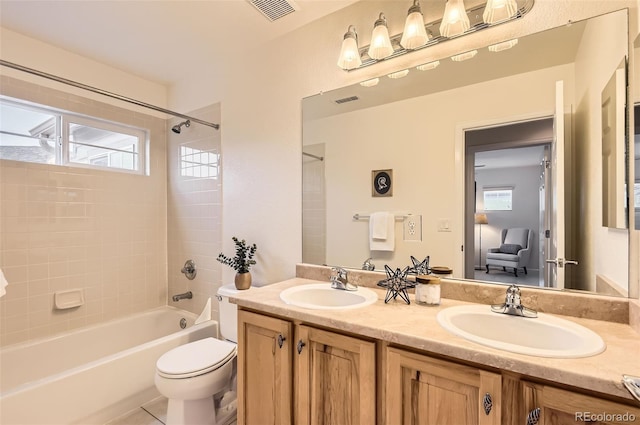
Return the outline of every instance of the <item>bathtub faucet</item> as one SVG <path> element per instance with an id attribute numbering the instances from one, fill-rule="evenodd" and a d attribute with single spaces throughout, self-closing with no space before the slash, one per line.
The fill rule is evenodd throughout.
<path id="1" fill-rule="evenodd" d="M 193 295 L 191 291 L 189 291 L 181 294 L 177 294 L 172 296 L 172 300 L 175 302 L 177 302 L 183 299 L 192 299 L 193 297 Z"/>

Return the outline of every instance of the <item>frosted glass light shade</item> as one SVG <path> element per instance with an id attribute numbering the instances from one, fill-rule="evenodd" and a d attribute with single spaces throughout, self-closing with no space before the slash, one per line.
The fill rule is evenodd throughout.
<path id="1" fill-rule="evenodd" d="M 375 22 L 373 32 L 372 31 L 371 43 L 368 50 L 368 55 L 373 59 L 378 60 L 383 59 L 393 54 L 393 47 L 392 47 L 384 14 L 381 13 L 379 19 Z"/>
<path id="2" fill-rule="evenodd" d="M 476 56 L 478 52 L 477 50 L 473 50 L 471 51 L 465 52 L 461 54 L 455 55 L 451 57 L 451 60 L 457 62 L 461 62 L 472 58 Z"/>
<path id="3" fill-rule="evenodd" d="M 431 62 L 419 65 L 416 68 L 421 71 L 425 71 L 435 69 L 440 63 L 440 61 L 433 61 Z"/>
<path id="4" fill-rule="evenodd" d="M 376 86 L 379 82 L 379 78 L 375 78 L 360 82 L 360 85 L 364 87 L 371 87 Z"/>
<path id="5" fill-rule="evenodd" d="M 488 0 L 483 13 L 483 21 L 488 24 L 492 24 L 506 20 L 516 15 L 517 11 L 517 5 L 516 0 Z"/>
<path id="6" fill-rule="evenodd" d="M 466 11 L 463 0 L 447 0 L 444 15 L 440 27 L 440 32 L 442 36 L 449 38 L 463 33 L 470 28 L 470 23 Z"/>
<path id="7" fill-rule="evenodd" d="M 358 68 L 362 63 L 357 43 L 357 35 L 354 27 L 350 26 L 348 32 L 344 36 L 344 37 L 337 65 L 344 70 L 348 70 Z"/>
<path id="8" fill-rule="evenodd" d="M 402 47 L 409 50 L 418 48 L 426 44 L 429 38 L 425 28 L 424 18 L 420 8 L 418 0 L 414 0 L 414 5 L 409 10 L 404 29 L 401 39 L 400 44 Z"/>
<path id="9" fill-rule="evenodd" d="M 492 52 L 498 52 L 510 49 L 511 48 L 518 44 L 518 39 L 514 39 L 491 45 L 488 46 L 488 50 Z"/>

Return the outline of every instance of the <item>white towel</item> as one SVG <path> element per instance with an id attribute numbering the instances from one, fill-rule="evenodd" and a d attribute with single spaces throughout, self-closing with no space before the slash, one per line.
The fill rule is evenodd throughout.
<path id="1" fill-rule="evenodd" d="M 8 284 L 8 283 L 1 269 L 0 270 L 0 297 L 4 296 L 6 293 L 6 287 Z"/>
<path id="2" fill-rule="evenodd" d="M 386 240 L 388 232 L 388 220 L 389 212 L 375 212 L 370 215 L 370 235 L 372 239 Z"/>
<path id="3" fill-rule="evenodd" d="M 370 251 L 394 251 L 395 247 L 395 215 L 388 212 L 377 212 L 370 215 Z"/>

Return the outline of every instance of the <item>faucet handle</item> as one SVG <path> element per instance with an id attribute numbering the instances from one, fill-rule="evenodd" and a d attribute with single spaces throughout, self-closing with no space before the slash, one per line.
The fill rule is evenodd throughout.
<path id="1" fill-rule="evenodd" d="M 518 286 L 514 284 L 510 285 L 506 292 L 505 304 L 513 306 L 517 306 L 521 305 L 521 292 Z"/>
<path id="2" fill-rule="evenodd" d="M 331 270 L 332 274 L 331 275 L 331 279 L 332 281 L 339 280 L 345 280 L 346 282 L 347 276 L 347 272 L 344 268 L 340 267 L 332 267 Z"/>

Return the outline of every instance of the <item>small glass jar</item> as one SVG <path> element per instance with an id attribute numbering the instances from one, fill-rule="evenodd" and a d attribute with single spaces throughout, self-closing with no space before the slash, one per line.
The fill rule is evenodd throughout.
<path id="1" fill-rule="evenodd" d="M 440 305 L 441 295 L 440 278 L 433 276 L 419 276 L 416 280 L 415 299 L 418 304 L 432 306 L 436 306 Z"/>

